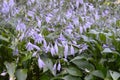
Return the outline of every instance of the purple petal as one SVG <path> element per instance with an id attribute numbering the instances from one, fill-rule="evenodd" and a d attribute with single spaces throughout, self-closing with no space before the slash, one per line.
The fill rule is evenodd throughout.
<path id="1" fill-rule="evenodd" d="M 71 54 L 74 55 L 74 49 L 72 45 L 71 46 L 70 50 L 71 48 Z"/>
<path id="2" fill-rule="evenodd" d="M 28 42 L 28 44 L 26 46 L 27 50 L 30 51 L 34 49 L 32 43 Z"/>
<path id="3" fill-rule="evenodd" d="M 17 31 L 24 32 L 26 29 L 26 25 L 22 22 L 19 20 L 18 19 L 18 23 L 16 29 Z"/>
<path id="4" fill-rule="evenodd" d="M 53 70 L 56 70 L 57 66 L 56 62 L 53 67 Z"/>
<path id="5" fill-rule="evenodd" d="M 56 41 L 54 47 L 56 53 L 58 53 L 58 46 Z"/>
<path id="6" fill-rule="evenodd" d="M 67 43 L 64 47 L 64 57 L 67 58 L 68 54 L 68 47 Z"/>
<path id="7" fill-rule="evenodd" d="M 40 51 L 40 48 L 36 45 L 35 45 L 30 42 L 29 41 L 26 47 L 28 51 L 30 51 L 34 49 L 38 49 L 36 50 Z"/>
<path id="8" fill-rule="evenodd" d="M 45 64 L 40 58 L 39 56 L 38 61 L 38 65 L 40 69 L 44 67 L 45 65 Z"/>
<path id="9" fill-rule="evenodd" d="M 59 61 L 57 68 L 58 71 L 62 70 L 61 69 L 61 65 Z"/>
<path id="10" fill-rule="evenodd" d="M 55 48 L 54 50 L 53 46 L 51 46 L 51 54 L 52 56 L 55 55 Z"/>
<path id="11" fill-rule="evenodd" d="M 2 12 L 4 13 L 8 13 L 10 8 L 8 2 L 5 0 L 3 2 Z"/>

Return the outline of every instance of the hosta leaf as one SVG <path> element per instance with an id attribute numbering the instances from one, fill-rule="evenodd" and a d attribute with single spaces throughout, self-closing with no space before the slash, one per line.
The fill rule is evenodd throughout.
<path id="1" fill-rule="evenodd" d="M 94 70 L 94 66 L 90 63 L 88 61 L 82 60 L 73 60 L 72 63 L 74 63 L 77 67 L 86 71 L 87 72 L 93 71 Z"/>
<path id="2" fill-rule="evenodd" d="M 118 80 L 120 77 L 120 73 L 113 71 L 109 71 L 111 76 L 113 79 L 114 80 Z"/>
<path id="3" fill-rule="evenodd" d="M 78 69 L 74 67 L 70 67 L 66 69 L 68 70 L 67 71 L 70 75 L 75 76 L 80 76 L 81 77 L 82 76 L 82 72 Z"/>
<path id="4" fill-rule="evenodd" d="M 0 40 L 2 40 L 8 42 L 9 42 L 9 39 L 4 37 L 1 35 L 0 36 Z"/>
<path id="5" fill-rule="evenodd" d="M 8 74 L 9 74 L 10 78 L 14 78 L 15 68 L 16 70 L 16 64 L 15 63 L 11 63 L 5 62 L 4 65 L 6 66 Z"/>
<path id="6" fill-rule="evenodd" d="M 67 80 L 83 80 L 79 77 L 76 77 L 69 75 L 66 76 L 62 79 Z"/>
<path id="7" fill-rule="evenodd" d="M 99 33 L 99 37 L 101 41 L 106 42 L 106 38 L 105 34 L 101 33 Z"/>
<path id="8" fill-rule="evenodd" d="M 97 77 L 104 79 L 105 78 L 103 73 L 101 71 L 97 70 L 95 72 L 94 70 L 91 74 Z"/>
<path id="9" fill-rule="evenodd" d="M 116 22 L 116 26 L 120 27 L 120 20 L 117 20 Z"/>
<path id="10" fill-rule="evenodd" d="M 83 56 L 78 56 L 74 58 L 71 60 L 71 61 L 83 59 L 87 59 Z"/>
<path id="11" fill-rule="evenodd" d="M 16 72 L 16 74 L 17 80 L 26 80 L 27 76 L 27 69 L 18 69 Z"/>
<path id="12" fill-rule="evenodd" d="M 83 80 L 93 80 L 93 75 L 89 75 L 85 76 L 85 79 Z"/>
<path id="13" fill-rule="evenodd" d="M 45 68 L 44 66 L 43 70 L 46 71 L 49 69 L 52 73 L 54 75 L 56 75 L 56 73 L 53 69 L 53 64 L 52 60 L 48 58 L 44 58 L 43 60 L 45 63 Z"/>

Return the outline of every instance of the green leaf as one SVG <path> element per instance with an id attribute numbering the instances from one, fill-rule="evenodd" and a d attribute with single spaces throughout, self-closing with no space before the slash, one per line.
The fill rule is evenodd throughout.
<path id="1" fill-rule="evenodd" d="M 83 80 L 79 77 L 76 77 L 69 75 L 66 76 L 62 78 L 65 80 Z"/>
<path id="2" fill-rule="evenodd" d="M 18 69 L 16 72 L 16 74 L 17 80 L 26 80 L 27 76 L 27 69 Z"/>
<path id="3" fill-rule="evenodd" d="M 100 40 L 104 42 L 105 44 L 106 40 L 106 35 L 102 33 L 99 33 L 99 36 Z"/>
<path id="4" fill-rule="evenodd" d="M 70 67 L 66 69 L 68 70 L 67 71 L 70 75 L 75 76 L 80 76 L 81 77 L 82 76 L 82 72 L 78 69 L 74 67 Z"/>
<path id="5" fill-rule="evenodd" d="M 89 75 L 85 76 L 85 79 L 83 80 L 93 80 L 93 75 Z"/>
<path id="6" fill-rule="evenodd" d="M 72 63 L 74 63 L 77 67 L 86 71 L 87 72 L 93 71 L 94 70 L 94 66 L 90 63 L 89 62 L 84 60 L 78 60 L 80 59 L 76 60 L 73 60 Z"/>
<path id="7" fill-rule="evenodd" d="M 54 75 L 56 75 L 56 73 L 53 69 L 53 63 L 51 59 L 49 58 L 42 58 L 46 65 L 46 67 L 42 69 L 47 69 L 45 70 L 49 69 L 52 73 Z"/>
<path id="8" fill-rule="evenodd" d="M 8 42 L 9 42 L 9 39 L 4 37 L 1 35 L 0 36 L 0 40 L 2 40 Z"/>
<path id="9" fill-rule="evenodd" d="M 111 76 L 113 79 L 114 80 L 118 80 L 120 77 L 120 73 L 113 71 L 109 70 L 111 71 L 109 71 Z"/>
<path id="10" fill-rule="evenodd" d="M 9 74 L 10 78 L 14 78 L 15 68 L 16 70 L 16 64 L 15 63 L 11 63 L 5 62 L 4 65 L 6 66 L 8 74 Z"/>
<path id="11" fill-rule="evenodd" d="M 97 70 L 96 70 L 91 73 L 91 74 L 97 77 L 104 79 L 105 77 L 103 73 L 101 72 L 103 71 Z"/>
<path id="12" fill-rule="evenodd" d="M 74 58 L 69 62 L 71 62 L 75 60 L 85 59 L 85 57 L 83 56 L 78 56 Z"/>
<path id="13" fill-rule="evenodd" d="M 116 26 L 120 27 L 120 20 L 117 20 L 116 22 Z"/>

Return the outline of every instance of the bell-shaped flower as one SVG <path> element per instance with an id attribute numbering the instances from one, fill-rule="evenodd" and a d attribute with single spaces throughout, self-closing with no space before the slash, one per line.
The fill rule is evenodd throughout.
<path id="1" fill-rule="evenodd" d="M 34 49 L 33 44 L 31 42 L 27 42 L 29 43 L 26 45 L 27 50 L 30 51 Z"/>
<path id="2" fill-rule="evenodd" d="M 44 67 L 45 65 L 45 63 L 41 60 L 40 56 L 38 59 L 38 65 L 40 69 Z"/>
<path id="3" fill-rule="evenodd" d="M 68 54 L 68 45 L 67 43 L 64 47 L 64 57 L 67 58 Z"/>
<path id="4" fill-rule="evenodd" d="M 35 32 L 33 35 L 33 39 L 35 40 L 35 43 L 40 43 L 44 40 L 43 39 L 42 35 Z"/>
<path id="5" fill-rule="evenodd" d="M 24 32 L 26 29 L 26 25 L 22 22 L 19 20 L 18 19 L 18 23 L 16 29 L 17 31 Z"/>
<path id="6" fill-rule="evenodd" d="M 58 71 L 62 70 L 61 69 L 61 65 L 59 61 L 57 68 Z"/>
<path id="7" fill-rule="evenodd" d="M 46 48 L 47 47 L 47 43 L 45 39 L 43 39 L 43 47 Z"/>
<path id="8" fill-rule="evenodd" d="M 37 49 L 38 52 L 40 49 L 37 45 L 35 45 L 30 42 L 28 42 L 28 44 L 26 46 L 27 50 L 30 51 L 34 49 Z"/>
<path id="9" fill-rule="evenodd" d="M 37 53 L 37 51 L 35 51 L 32 55 L 32 57 L 36 57 Z"/>
<path id="10" fill-rule="evenodd" d="M 15 1 L 13 0 L 9 0 L 9 6 L 12 7 L 15 5 Z"/>
<path id="11" fill-rule="evenodd" d="M 74 48 L 71 44 L 70 51 L 73 56 L 75 54 L 74 49 Z"/>
<path id="12" fill-rule="evenodd" d="M 56 70 L 57 66 L 56 62 L 53 67 L 53 70 Z"/>
<path id="13" fill-rule="evenodd" d="M 45 49 L 45 53 L 48 53 L 50 49 L 50 45 L 48 45 Z"/>
<path id="14" fill-rule="evenodd" d="M 80 33 L 83 33 L 83 27 L 81 25 L 79 28 Z"/>
<path id="15" fill-rule="evenodd" d="M 56 41 L 54 47 L 56 53 L 58 53 L 58 46 Z"/>
<path id="16" fill-rule="evenodd" d="M 7 0 L 5 0 L 3 1 L 2 12 L 6 14 L 7 13 L 9 12 L 10 8 L 8 3 Z"/>
<path id="17" fill-rule="evenodd" d="M 51 47 L 51 51 L 50 49 L 52 57 L 54 54 L 55 56 L 55 50 L 52 44 Z"/>
<path id="18" fill-rule="evenodd" d="M 37 24 L 38 27 L 42 27 L 41 26 L 42 21 L 40 20 L 38 16 L 36 16 Z"/>

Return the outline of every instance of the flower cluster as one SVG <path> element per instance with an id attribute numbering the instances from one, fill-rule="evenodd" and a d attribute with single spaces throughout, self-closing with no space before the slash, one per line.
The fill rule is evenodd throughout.
<path id="1" fill-rule="evenodd" d="M 29 42 L 26 42 L 26 49 L 29 51 L 33 51 L 33 53 L 37 51 L 37 52 L 41 51 L 45 51 L 43 52 L 46 53 L 50 52 L 52 56 L 60 54 L 59 53 L 59 47 L 63 47 L 64 48 L 63 55 L 58 57 L 67 59 L 68 57 L 68 55 L 75 55 L 76 51 L 75 52 L 75 47 L 77 47 L 79 52 L 81 52 L 86 49 L 87 49 L 87 45 L 84 46 L 82 50 L 79 46 L 82 44 L 78 44 L 77 40 L 80 40 L 80 36 L 89 28 L 94 24 L 98 24 L 100 23 L 99 20 L 100 18 L 105 17 L 110 14 L 109 9 L 104 8 L 104 10 L 100 12 L 102 6 L 98 6 L 87 2 L 88 1 L 80 0 L 24 0 L 27 1 L 22 4 L 21 0 L 20 2 L 13 0 L 3 0 L 0 7 L 1 9 L 0 11 L 3 16 L 3 20 L 7 20 L 9 22 L 14 19 L 13 23 L 16 27 L 16 29 L 18 32 L 18 38 L 21 42 L 24 38 Z M 38 64 L 40 68 L 44 67 L 45 65 L 45 63 L 40 59 L 42 58 L 38 57 Z M 58 67 L 58 71 L 59 71 L 61 66 L 59 61 Z M 108 17 L 108 19 L 112 18 L 113 17 Z M 33 42 L 30 41 L 32 38 Z M 114 19 L 116 20 L 116 16 Z M 110 21 L 111 20 L 107 21 L 110 22 Z M 103 25 L 106 26 L 106 24 Z M 53 65 L 56 66 L 56 65 L 57 64 Z M 99 11 L 98 9 L 99 7 Z"/>

